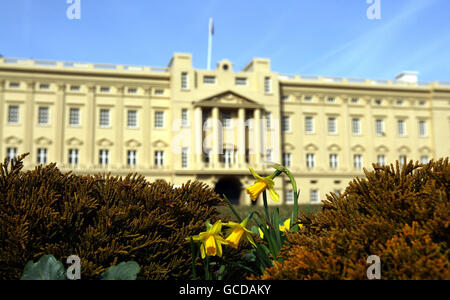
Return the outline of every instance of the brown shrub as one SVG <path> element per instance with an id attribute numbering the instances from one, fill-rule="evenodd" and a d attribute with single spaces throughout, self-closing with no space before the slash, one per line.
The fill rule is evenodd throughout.
<path id="1" fill-rule="evenodd" d="M 38 167 L 32 171 L 21 172 L 23 155 L 16 161 L 12 161 L 9 166 L 5 163 L 0 165 L 0 279 L 19 279 L 25 265 L 29 260 L 36 260 L 44 254 L 52 254 L 59 260 L 64 262 L 69 255 L 78 255 L 81 259 L 82 269 L 81 274 L 84 279 L 96 278 L 109 267 L 123 261 L 135 260 L 142 267 L 138 278 L 151 279 L 189 279 L 190 273 L 191 250 L 185 238 L 204 230 L 205 221 L 209 219 L 213 223 L 217 218 L 217 213 L 213 207 L 222 203 L 218 195 L 199 182 L 189 182 L 177 189 L 163 181 L 149 183 L 141 176 L 132 173 L 124 178 L 112 177 L 108 175 L 82 176 L 61 173 L 54 164 Z"/>
<path id="2" fill-rule="evenodd" d="M 385 167 L 374 166 L 374 171 L 364 170 L 366 178 L 356 179 L 351 182 L 344 193 L 338 197 L 333 194 L 328 195 L 321 212 L 307 215 L 303 214 L 298 221 L 305 226 L 301 233 L 288 233 L 289 245 L 282 250 L 281 255 L 285 260 L 283 265 L 277 265 L 269 269 L 261 279 L 367 279 L 366 272 L 370 265 L 366 261 L 370 255 L 378 255 L 381 260 L 381 279 L 450 279 L 449 258 L 450 224 L 450 204 L 449 200 L 450 168 L 447 158 L 424 165 L 411 162 L 400 169 L 398 164 Z"/>

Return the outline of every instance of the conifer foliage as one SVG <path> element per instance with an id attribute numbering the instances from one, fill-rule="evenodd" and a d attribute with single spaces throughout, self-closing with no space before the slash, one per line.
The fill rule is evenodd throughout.
<path id="1" fill-rule="evenodd" d="M 298 221 L 303 224 L 303 229 L 297 233 L 292 232 L 288 233 L 289 245 L 282 250 L 283 264 L 278 263 L 273 267 L 266 270 L 266 274 L 260 278 L 273 280 L 288 279 L 367 279 L 367 270 L 370 266 L 366 259 L 373 254 L 379 256 L 381 261 L 381 279 L 450 279 L 449 259 L 450 255 L 449 245 L 450 237 L 450 203 L 449 199 L 450 173 L 448 158 L 433 161 L 426 165 L 410 162 L 400 169 L 399 164 L 383 167 L 374 164 L 374 171 L 364 170 L 366 177 L 353 180 L 342 195 L 328 195 L 320 212 L 312 215 L 303 214 Z"/>
<path id="2" fill-rule="evenodd" d="M 64 262 L 69 255 L 78 255 L 81 260 L 81 279 L 95 279 L 110 267 L 124 261 L 136 261 L 142 268 L 137 278 L 148 279 L 190 279 L 191 250 L 184 239 L 189 236 L 196 234 L 204 228 L 206 219 L 215 222 L 219 216 L 214 207 L 222 204 L 221 198 L 201 182 L 188 182 L 178 189 L 163 181 L 149 182 L 142 176 L 131 174 L 124 178 L 107 175 L 83 176 L 60 172 L 55 164 L 37 167 L 31 171 L 22 171 L 24 155 L 15 160 L 0 165 L 0 279 L 19 279 L 26 263 L 47 254 L 52 254 L 59 260 Z"/>

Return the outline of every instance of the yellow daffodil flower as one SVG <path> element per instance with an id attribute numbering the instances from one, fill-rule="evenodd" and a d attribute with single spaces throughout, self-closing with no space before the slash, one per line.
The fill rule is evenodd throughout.
<path id="1" fill-rule="evenodd" d="M 258 227 L 259 234 L 261 239 L 264 239 L 264 235 L 263 231 L 259 228 Z"/>
<path id="2" fill-rule="evenodd" d="M 212 256 L 216 256 L 222 257 L 222 244 L 228 244 L 221 235 L 222 223 L 220 220 L 213 225 L 205 232 L 203 232 L 198 235 L 192 237 L 192 241 L 200 241 L 201 243 L 200 249 L 202 260 L 207 256 L 205 255 Z"/>
<path id="3" fill-rule="evenodd" d="M 253 245 L 256 247 L 256 245 L 254 241 L 252 236 L 252 232 L 246 228 L 249 218 L 244 219 L 240 224 L 238 223 L 232 222 L 224 223 L 224 226 L 230 227 L 229 234 L 226 240 L 230 246 L 236 249 L 238 248 L 238 245 L 242 237 L 243 237 Z"/>
<path id="4" fill-rule="evenodd" d="M 254 184 L 251 186 L 246 188 L 247 193 L 248 193 L 253 201 L 256 201 L 260 194 L 267 189 L 269 190 L 270 196 L 273 201 L 278 202 L 279 200 L 279 196 L 274 189 L 274 181 L 272 178 L 268 177 L 262 177 L 255 172 L 252 168 L 248 168 L 256 180 Z"/>
<path id="5" fill-rule="evenodd" d="M 289 231 L 291 227 L 290 228 L 291 219 L 286 219 L 283 224 L 282 226 L 280 223 L 279 228 L 279 229 L 282 233 L 283 232 Z"/>

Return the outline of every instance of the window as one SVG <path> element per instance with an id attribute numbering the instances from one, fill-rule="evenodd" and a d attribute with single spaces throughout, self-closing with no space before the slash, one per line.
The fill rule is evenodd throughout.
<path id="1" fill-rule="evenodd" d="M 304 99 L 305 102 L 312 102 L 312 96 L 305 96 Z"/>
<path id="2" fill-rule="evenodd" d="M 315 155 L 310 153 L 308 155 L 307 153 L 306 160 L 307 164 L 307 168 L 310 169 L 314 168 L 315 162 Z"/>
<path id="3" fill-rule="evenodd" d="M 283 156 L 283 165 L 286 167 L 291 167 L 292 165 L 291 153 L 284 153 Z"/>
<path id="4" fill-rule="evenodd" d="M 110 87 L 100 87 L 100 92 L 105 93 L 109 93 L 110 91 Z"/>
<path id="5" fill-rule="evenodd" d="M 100 126 L 103 127 L 109 127 L 110 125 L 110 110 L 108 109 L 101 109 L 100 112 Z"/>
<path id="6" fill-rule="evenodd" d="M 40 164 L 46 164 L 47 162 L 47 149 L 45 148 L 38 148 L 37 151 L 37 163 Z"/>
<path id="7" fill-rule="evenodd" d="M 328 133 L 333 135 L 336 134 L 337 134 L 337 121 L 335 117 L 332 117 L 328 118 Z"/>
<path id="8" fill-rule="evenodd" d="M 186 147 L 182 148 L 181 157 L 181 167 L 184 168 L 188 168 L 188 149 L 189 148 Z"/>
<path id="9" fill-rule="evenodd" d="M 289 101 L 289 96 L 285 95 L 282 95 L 281 97 L 281 101 L 285 102 L 288 101 Z"/>
<path id="10" fill-rule="evenodd" d="M 137 90 L 138 92 L 137 88 L 128 88 L 128 93 L 131 94 L 137 94 Z"/>
<path id="11" fill-rule="evenodd" d="M 419 104 L 419 106 L 423 107 L 424 105 L 425 107 L 426 103 L 425 101 L 420 101 Z"/>
<path id="12" fill-rule="evenodd" d="M 353 135 L 361 135 L 361 123 L 359 118 L 353 118 L 352 121 L 352 131 Z"/>
<path id="13" fill-rule="evenodd" d="M 216 77 L 214 76 L 204 76 L 203 79 L 203 83 L 206 85 L 215 85 L 216 83 Z"/>
<path id="14" fill-rule="evenodd" d="M 188 109 L 182 109 L 181 114 L 182 123 L 182 127 L 187 127 L 189 126 L 189 122 Z"/>
<path id="15" fill-rule="evenodd" d="M 401 168 L 406 164 L 407 160 L 407 156 L 405 155 L 400 155 L 399 158 L 399 164 Z"/>
<path id="16" fill-rule="evenodd" d="M 424 120 L 420 121 L 419 122 L 419 136 L 422 137 L 426 137 L 427 135 L 427 126 L 426 121 L 422 121 Z"/>
<path id="17" fill-rule="evenodd" d="M 38 124 L 41 125 L 48 125 L 49 123 L 49 108 L 47 107 L 39 107 L 38 110 Z"/>
<path id="18" fill-rule="evenodd" d="M 376 122 L 376 135 L 379 136 L 383 136 L 385 135 L 384 126 L 384 120 L 380 119 L 377 119 Z"/>
<path id="19" fill-rule="evenodd" d="M 80 86 L 75 85 L 71 85 L 70 87 L 70 91 L 76 92 L 74 91 L 80 91 L 81 87 L 80 89 Z"/>
<path id="20" fill-rule="evenodd" d="M 210 149 L 205 149 L 203 156 L 203 161 L 207 164 L 209 164 L 211 160 L 211 156 L 212 150 Z"/>
<path id="21" fill-rule="evenodd" d="M 336 154 L 330 154 L 329 159 L 330 157 L 330 168 L 333 169 L 337 169 L 338 167 L 338 155 Z"/>
<path id="22" fill-rule="evenodd" d="M 155 166 L 159 167 L 164 166 L 164 151 L 155 151 Z"/>
<path id="23" fill-rule="evenodd" d="M 403 106 L 404 102 L 401 100 L 397 100 L 396 103 L 397 106 Z"/>
<path id="24" fill-rule="evenodd" d="M 127 165 L 130 166 L 136 166 L 137 164 L 137 151 L 135 150 L 128 150 L 127 153 Z"/>
<path id="25" fill-rule="evenodd" d="M 225 111 L 223 112 L 222 113 L 222 122 L 223 128 L 229 129 L 232 128 L 232 119 L 231 112 L 229 111 Z"/>
<path id="26" fill-rule="evenodd" d="M 100 127 L 109 127 L 110 125 L 110 110 L 108 109 L 100 109 Z"/>
<path id="27" fill-rule="evenodd" d="M 357 154 L 355 155 L 354 156 L 354 168 L 357 169 L 362 169 L 362 155 L 358 154 Z"/>
<path id="28" fill-rule="evenodd" d="M 381 105 L 382 104 L 382 100 L 380 99 L 376 99 L 375 102 L 376 105 Z"/>
<path id="29" fill-rule="evenodd" d="M 11 82 L 9 85 L 10 88 L 19 88 L 20 87 L 20 83 L 18 82 Z"/>
<path id="30" fill-rule="evenodd" d="M 377 156 L 377 161 L 378 165 L 383 166 L 387 165 L 386 164 L 386 160 L 385 155 L 380 154 L 380 155 Z"/>
<path id="31" fill-rule="evenodd" d="M 103 166 L 107 166 L 109 163 L 109 150 L 108 150 L 103 149 L 99 151 L 99 165 Z"/>
<path id="32" fill-rule="evenodd" d="M 7 148 L 7 160 L 8 162 L 12 160 L 17 158 L 17 148 Z"/>
<path id="33" fill-rule="evenodd" d="M 272 129 L 272 114 L 270 112 L 266 112 L 265 114 L 266 122 L 266 129 Z"/>
<path id="34" fill-rule="evenodd" d="M 232 164 L 233 154 L 233 150 L 229 149 L 224 149 L 223 161 L 226 167 L 228 167 Z"/>
<path id="35" fill-rule="evenodd" d="M 406 136 L 406 129 L 405 120 L 398 120 L 397 123 L 398 131 L 398 135 L 402 137 Z"/>
<path id="36" fill-rule="evenodd" d="M 337 100 L 333 97 L 328 97 L 327 100 L 328 103 L 335 103 L 336 101 Z"/>
<path id="37" fill-rule="evenodd" d="M 429 163 L 429 159 L 427 155 L 422 155 L 421 158 L 421 163 L 423 164 L 427 164 Z"/>
<path id="38" fill-rule="evenodd" d="M 181 89 L 185 90 L 189 89 L 188 77 L 188 73 L 187 72 L 183 72 L 181 75 Z"/>
<path id="39" fill-rule="evenodd" d="M 73 166 L 74 166 L 78 165 L 79 159 L 79 150 L 77 149 L 69 149 L 69 164 Z"/>
<path id="40" fill-rule="evenodd" d="M 283 132 L 290 132 L 291 130 L 290 117 L 288 116 L 282 116 L 282 128 Z"/>
<path id="41" fill-rule="evenodd" d="M 18 124 L 19 122 L 19 106 L 13 105 L 12 105 L 8 107 L 8 123 L 11 124 Z"/>
<path id="42" fill-rule="evenodd" d="M 272 149 L 267 149 L 266 156 L 267 161 L 269 162 L 273 162 L 273 153 Z"/>
<path id="43" fill-rule="evenodd" d="M 155 111 L 155 128 L 160 129 L 164 128 L 164 112 L 162 111 Z"/>
<path id="44" fill-rule="evenodd" d="M 163 89 L 156 89 L 155 91 L 155 95 L 164 95 L 165 94 L 165 90 Z"/>
<path id="45" fill-rule="evenodd" d="M 247 86 L 247 78 L 243 77 L 237 77 L 235 81 L 235 85 L 238 86 Z"/>
<path id="46" fill-rule="evenodd" d="M 357 98 L 352 98 L 351 101 L 352 104 L 358 104 L 359 103 L 359 99 Z"/>
<path id="47" fill-rule="evenodd" d="M 307 134 L 313 134 L 314 132 L 314 117 L 309 116 L 305 118 L 305 130 Z"/>
<path id="48" fill-rule="evenodd" d="M 318 204 L 320 202 L 319 197 L 319 191 L 315 189 L 311 190 L 310 191 L 310 203 L 313 204 Z"/>
<path id="49" fill-rule="evenodd" d="M 127 122 L 128 128 L 137 128 L 138 126 L 138 114 L 137 110 L 128 110 L 127 115 Z"/>
<path id="50" fill-rule="evenodd" d="M 271 77 L 265 77 L 264 80 L 264 90 L 266 94 L 268 94 L 272 93 L 272 81 Z"/>
<path id="51" fill-rule="evenodd" d="M 50 88 L 49 84 L 40 84 L 39 87 L 39 89 L 44 90 L 48 90 Z"/>
<path id="52" fill-rule="evenodd" d="M 69 125 L 72 126 L 79 126 L 80 124 L 80 109 L 78 108 L 70 108 L 69 113 Z"/>
<path id="53" fill-rule="evenodd" d="M 294 202 L 294 191 L 292 190 L 286 190 L 285 197 L 285 204 L 293 204 Z"/>

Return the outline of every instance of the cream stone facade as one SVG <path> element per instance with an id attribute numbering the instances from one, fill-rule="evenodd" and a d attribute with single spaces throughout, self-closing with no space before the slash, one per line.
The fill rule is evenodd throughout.
<path id="1" fill-rule="evenodd" d="M 450 82 L 421 83 L 414 72 L 401 73 L 395 80 L 378 80 L 286 75 L 272 72 L 269 59 L 254 58 L 242 71 L 234 71 L 232 61 L 220 60 L 215 70 L 200 70 L 193 67 L 191 54 L 174 54 L 167 68 L 60 62 L 5 58 L 0 58 L 0 157 L 9 158 L 29 151 L 24 167 L 30 169 L 40 164 L 55 162 L 61 170 L 82 174 L 104 172 L 122 176 L 135 171 L 152 181 L 160 179 L 179 185 L 191 180 L 203 181 L 221 193 L 227 193 L 235 203 L 251 204 L 243 189 L 254 182 L 247 168 L 252 166 L 259 174 L 268 175 L 272 172 L 268 166 L 271 162 L 280 163 L 290 168 L 297 180 L 301 203 L 320 203 L 329 192 L 343 192 L 350 180 L 363 174 L 362 168 L 371 168 L 372 163 L 388 164 L 398 160 L 411 159 L 426 162 L 433 158 L 448 157 L 450 152 Z M 281 203 L 292 203 L 293 193 L 286 179 L 277 178 L 276 188 L 281 197 Z"/>

